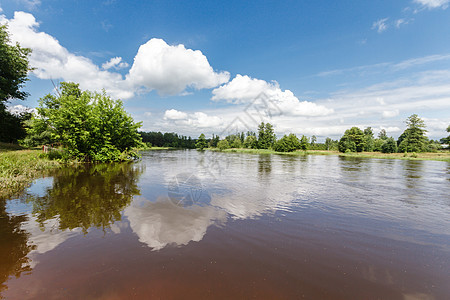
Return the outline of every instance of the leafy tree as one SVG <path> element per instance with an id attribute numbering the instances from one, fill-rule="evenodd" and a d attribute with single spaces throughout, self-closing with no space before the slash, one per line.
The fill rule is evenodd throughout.
<path id="1" fill-rule="evenodd" d="M 55 141 L 65 148 L 68 157 L 86 161 L 113 161 L 126 160 L 132 157 L 138 157 L 134 148 L 142 146 L 141 137 L 137 131 L 141 124 L 134 121 L 125 111 L 120 100 L 113 100 L 104 93 L 92 93 L 88 91 L 82 92 L 79 88 L 78 84 L 62 82 L 60 86 L 60 93 L 57 97 L 49 94 L 41 99 L 37 110 L 38 114 L 31 119 L 28 131 L 31 137 L 39 134 L 46 136 L 46 132 L 50 132 L 51 140 Z"/>
<path id="2" fill-rule="evenodd" d="M 227 140 L 225 138 L 224 140 L 220 140 L 217 145 L 218 148 L 222 151 L 222 150 L 229 149 L 230 147 L 230 146 Z"/>
<path id="3" fill-rule="evenodd" d="M 374 140 L 373 151 L 377 152 L 381 152 L 382 150 L 382 146 L 386 140 L 388 138 L 384 139 L 379 138 L 375 139 Z"/>
<path id="4" fill-rule="evenodd" d="M 328 137 L 325 139 L 325 144 L 326 150 L 330 150 L 330 148 L 332 144 L 332 139 Z"/>
<path id="5" fill-rule="evenodd" d="M 258 148 L 261 149 L 267 149 L 271 147 L 272 147 L 276 140 L 276 135 L 274 134 L 274 130 L 272 124 L 262 122 L 258 127 Z"/>
<path id="6" fill-rule="evenodd" d="M 31 49 L 26 48 L 22 48 L 19 44 L 11 45 L 6 25 L 1 25 L 0 28 L 0 103 L 3 103 L 11 99 L 19 99 L 23 100 L 28 96 L 27 92 L 21 91 L 21 89 L 27 80 L 27 75 L 28 71 L 32 70 L 29 65 L 28 56 L 31 53 Z"/>
<path id="7" fill-rule="evenodd" d="M 10 143 L 15 143 L 19 140 L 24 138 L 26 135 L 25 125 L 27 121 L 31 118 L 31 113 L 27 112 L 23 112 L 18 114 L 14 114 L 10 112 L 4 107 L 2 103 L 0 103 L 0 141 Z"/>
<path id="8" fill-rule="evenodd" d="M 274 144 L 274 150 L 280 152 L 292 152 L 296 150 L 300 149 L 300 142 L 298 138 L 297 138 L 295 134 L 288 134 L 290 135 L 285 135 L 279 140 Z"/>
<path id="9" fill-rule="evenodd" d="M 17 115 L 10 113 L 6 108 L 6 104 L 9 100 L 14 99 L 24 100 L 29 94 L 21 90 L 28 79 L 27 77 L 28 71 L 32 70 L 29 65 L 28 56 L 32 51 L 27 48 L 22 48 L 19 44 L 11 45 L 6 25 L 0 25 L 0 141 L 5 142 L 15 142 L 25 136 L 25 132 L 23 124 L 25 120 L 29 119 L 30 115 L 27 114 Z"/>
<path id="10" fill-rule="evenodd" d="M 350 129 L 346 130 L 344 136 L 342 136 L 339 142 L 339 151 L 342 152 L 362 152 L 365 148 L 365 139 L 364 132 L 360 129 L 357 127 L 353 127 Z"/>
<path id="11" fill-rule="evenodd" d="M 247 148 L 251 149 L 255 149 L 259 146 L 258 145 L 257 139 L 255 135 L 248 135 L 245 140 L 244 143 L 244 147 Z"/>
<path id="12" fill-rule="evenodd" d="M 386 153 L 396 153 L 397 151 L 397 144 L 393 137 L 391 137 L 385 140 L 381 147 L 381 152 Z"/>
<path id="13" fill-rule="evenodd" d="M 303 134 L 300 140 L 300 149 L 303 150 L 307 150 L 309 147 L 309 143 L 308 138 L 304 135 Z"/>
<path id="14" fill-rule="evenodd" d="M 373 151 L 374 147 L 374 138 L 373 131 L 371 127 L 366 127 L 368 128 L 364 129 L 364 151 L 368 151 L 369 152 Z"/>
<path id="15" fill-rule="evenodd" d="M 212 148 L 216 148 L 218 143 L 220 140 L 219 136 L 217 134 L 216 137 L 213 133 L 213 136 L 210 142 L 210 147 Z"/>
<path id="16" fill-rule="evenodd" d="M 314 147 L 317 141 L 317 138 L 314 134 L 311 138 L 311 142 L 310 143 L 312 147 Z"/>
<path id="17" fill-rule="evenodd" d="M 231 144 L 231 148 L 242 148 L 242 143 L 240 137 L 240 135 L 237 139 L 236 137 Z"/>
<path id="18" fill-rule="evenodd" d="M 450 135 L 447 137 L 445 137 L 440 140 L 440 143 L 445 144 L 450 144 Z M 449 125 L 446 130 L 448 134 L 449 132 L 450 134 L 450 125 Z"/>
<path id="19" fill-rule="evenodd" d="M 388 139 L 387 134 L 385 129 L 381 129 L 378 135 L 378 138 L 384 140 Z"/>
<path id="20" fill-rule="evenodd" d="M 200 150 L 205 150 L 203 149 L 207 148 L 207 142 L 204 134 L 202 133 L 199 137 L 196 143 L 196 148 Z"/>
<path id="21" fill-rule="evenodd" d="M 426 126 L 423 120 L 419 118 L 417 114 L 414 114 L 407 118 L 405 122 L 407 124 L 407 128 L 402 134 L 399 138 L 398 143 L 398 148 L 399 152 L 423 152 L 427 150 L 427 142 L 428 140 L 424 133 L 428 132 L 425 130 Z"/>

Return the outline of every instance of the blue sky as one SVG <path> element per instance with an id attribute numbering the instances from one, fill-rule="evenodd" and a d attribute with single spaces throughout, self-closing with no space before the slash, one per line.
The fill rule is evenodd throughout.
<path id="1" fill-rule="evenodd" d="M 426 121 L 430 138 L 438 139 L 447 135 L 445 131 L 450 121 L 450 0 L 360 1 L 196 1 L 82 1 L 10 0 L 0 2 L 0 22 L 8 24 L 12 40 L 34 50 L 29 60 L 35 68 L 25 89 L 31 96 L 25 101 L 11 101 L 11 106 L 22 105 L 35 108 L 40 98 L 54 89 L 50 80 L 79 82 L 82 89 L 97 90 L 105 89 L 113 98 L 122 98 L 125 107 L 136 120 L 143 122 L 143 130 L 172 131 L 195 137 L 201 133 L 225 135 L 237 130 L 255 129 L 260 120 L 274 123 L 277 134 L 291 133 L 319 136 L 319 141 L 327 137 L 338 138 L 351 126 L 372 127 L 376 133 L 383 128 L 396 138 L 405 128 L 404 120 L 415 112 Z"/>

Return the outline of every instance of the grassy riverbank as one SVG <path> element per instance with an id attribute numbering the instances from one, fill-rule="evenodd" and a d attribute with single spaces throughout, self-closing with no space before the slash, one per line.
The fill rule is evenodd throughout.
<path id="1" fill-rule="evenodd" d="M 238 149 L 235 148 L 223 150 L 222 152 L 237 152 L 241 153 L 264 154 L 270 154 L 293 155 L 336 155 L 348 157 L 378 158 L 383 159 L 392 159 L 415 160 L 428 160 L 445 161 L 450 162 L 450 151 L 445 151 L 433 153 L 429 152 L 423 153 L 391 153 L 371 152 L 349 153 L 342 153 L 337 151 L 315 150 L 300 151 L 288 152 L 277 152 L 273 150 L 265 149 L 250 149 L 240 148 Z M 216 148 L 210 149 L 207 150 L 216 151 L 220 151 Z"/>
<path id="2" fill-rule="evenodd" d="M 13 150 L 9 147 L 4 147 L 4 145 L 0 145 L 0 199 L 12 196 L 24 189 L 33 179 L 43 174 L 47 171 L 61 167 L 62 163 L 54 160 L 50 160 L 44 156 L 41 150 Z"/>

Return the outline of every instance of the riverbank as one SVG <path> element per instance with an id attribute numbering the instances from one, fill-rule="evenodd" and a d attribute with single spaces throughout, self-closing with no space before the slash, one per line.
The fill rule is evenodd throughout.
<path id="1" fill-rule="evenodd" d="M 382 159 L 391 159 L 414 160 L 426 160 L 445 161 L 450 162 L 450 151 L 445 151 L 433 153 L 432 152 L 420 153 L 392 153 L 370 152 L 348 153 L 342 153 L 337 151 L 317 150 L 308 150 L 304 151 L 300 150 L 292 152 L 277 152 L 273 150 L 265 149 L 257 149 L 235 148 L 223 150 L 222 152 L 228 152 L 232 153 L 235 152 L 241 153 L 262 154 L 268 154 L 291 155 L 297 156 L 300 155 L 337 155 L 347 157 L 377 158 Z M 221 151 L 216 148 L 208 148 L 208 150 L 213 151 Z"/>
<path id="2" fill-rule="evenodd" d="M 54 160 L 50 160 L 45 156 L 41 150 L 13 150 L 2 147 L 0 150 L 0 199 L 13 196 L 24 189 L 31 181 L 48 171 L 59 168 L 63 165 L 61 162 Z"/>

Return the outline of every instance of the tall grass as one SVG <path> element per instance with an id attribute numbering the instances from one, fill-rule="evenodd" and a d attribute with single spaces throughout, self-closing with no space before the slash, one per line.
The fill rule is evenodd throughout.
<path id="1" fill-rule="evenodd" d="M 33 150 L 20 150 L 16 151 L 4 151 L 0 152 L 0 199 L 12 196 L 24 189 L 31 181 L 33 179 L 43 174 L 44 172 L 61 166 L 60 162 L 53 160 L 49 160 L 41 151 Z"/>

